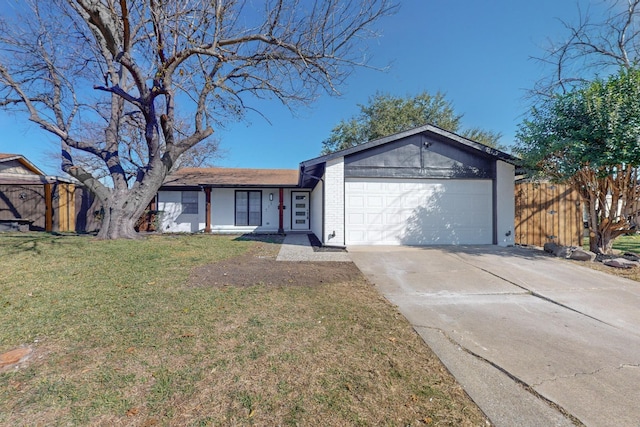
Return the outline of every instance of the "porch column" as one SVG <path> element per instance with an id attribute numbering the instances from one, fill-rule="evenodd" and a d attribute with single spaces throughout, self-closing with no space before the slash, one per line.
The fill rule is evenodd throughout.
<path id="1" fill-rule="evenodd" d="M 205 229 L 205 233 L 211 233 L 211 188 L 209 187 L 205 187 Z"/>
<path id="2" fill-rule="evenodd" d="M 283 211 L 284 207 L 283 202 L 284 204 L 283 193 L 283 188 L 279 188 L 279 226 L 278 231 L 279 235 L 284 233 L 283 222 Z"/>

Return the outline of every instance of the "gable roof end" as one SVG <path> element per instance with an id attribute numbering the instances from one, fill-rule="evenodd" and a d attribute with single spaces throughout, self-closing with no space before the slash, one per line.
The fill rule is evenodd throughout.
<path id="1" fill-rule="evenodd" d="M 301 170 L 307 169 L 312 166 L 329 161 L 336 158 L 343 157 L 379 146 L 421 133 L 430 133 L 436 135 L 455 141 L 460 144 L 494 158 L 515 165 L 520 164 L 520 159 L 502 151 L 496 149 L 461 136 L 433 125 L 425 125 L 402 132 L 370 141 L 356 146 L 311 159 L 300 163 Z"/>
<path id="2" fill-rule="evenodd" d="M 16 154 L 0 153 L 0 163 L 7 162 L 15 160 L 22 164 L 25 168 L 37 175 L 45 175 L 43 171 L 42 171 L 33 164 L 22 155 Z"/>

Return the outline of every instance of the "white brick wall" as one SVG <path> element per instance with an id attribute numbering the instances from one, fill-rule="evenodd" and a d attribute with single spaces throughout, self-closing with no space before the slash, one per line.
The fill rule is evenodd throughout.
<path id="1" fill-rule="evenodd" d="M 497 180 L 496 184 L 497 200 L 497 222 L 497 244 L 501 246 L 512 246 L 515 242 L 514 228 L 515 208 L 515 197 L 514 182 L 515 166 L 501 161 L 497 161 Z"/>
<path id="2" fill-rule="evenodd" d="M 322 180 L 318 181 L 316 186 L 310 196 L 310 218 L 311 220 L 310 229 L 324 244 L 327 236 L 323 236 L 323 207 L 325 203 L 323 199 L 324 189 L 324 177 L 323 175 Z"/>
<path id="3" fill-rule="evenodd" d="M 325 231 L 324 242 L 328 245 L 345 245 L 344 220 L 344 157 L 339 158 L 328 161 L 326 165 L 325 176 L 325 183 L 326 187 L 325 192 L 326 201 L 325 210 Z"/>
<path id="4" fill-rule="evenodd" d="M 199 200 L 198 214 L 182 214 L 182 191 L 158 191 L 158 209 L 163 212 L 161 216 L 161 232 L 181 232 L 194 233 L 204 230 L 205 226 L 205 195 L 203 191 L 198 192 L 198 202 Z"/>

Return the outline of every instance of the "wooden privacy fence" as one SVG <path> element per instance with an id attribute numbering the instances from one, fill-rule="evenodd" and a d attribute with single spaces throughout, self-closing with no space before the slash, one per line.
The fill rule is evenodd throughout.
<path id="1" fill-rule="evenodd" d="M 0 184 L 0 224 L 5 223 L 21 222 L 28 224 L 28 228 L 35 231 L 74 232 L 88 232 L 98 230 L 100 223 L 97 215 L 100 209 L 100 205 L 94 201 L 87 189 L 72 183 L 54 181 L 48 182 L 35 184 L 25 183 Z"/>
<path id="2" fill-rule="evenodd" d="M 74 184 L 62 183 L 58 185 L 57 192 L 58 199 L 57 220 L 52 222 L 58 224 L 58 231 L 63 232 L 72 232 L 76 231 L 75 186 Z"/>
<path id="3" fill-rule="evenodd" d="M 517 244 L 542 246 L 547 242 L 554 242 L 561 245 L 570 246 L 582 246 L 583 221 L 579 194 L 569 186 L 564 184 L 556 184 L 541 182 L 524 182 L 515 184 L 515 240 Z"/>
<path id="4" fill-rule="evenodd" d="M 0 184 L 0 222 L 9 223 L 14 221 L 28 223 L 31 230 L 54 231 L 75 231 L 75 209 L 74 198 L 75 184 L 60 182 L 43 178 L 44 181 L 37 184 L 16 182 L 12 184 Z"/>

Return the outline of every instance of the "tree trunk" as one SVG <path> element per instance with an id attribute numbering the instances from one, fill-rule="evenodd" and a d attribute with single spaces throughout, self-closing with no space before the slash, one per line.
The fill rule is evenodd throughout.
<path id="1" fill-rule="evenodd" d="M 138 218 L 133 216 L 135 216 L 134 212 L 130 212 L 125 209 L 120 209 L 116 207 L 103 207 L 104 213 L 99 231 L 96 238 L 106 240 L 123 238 L 130 239 L 134 239 L 139 238 L 139 234 L 135 231 L 134 226 Z"/>
<path id="2" fill-rule="evenodd" d="M 124 238 L 125 239 L 135 239 L 140 238 L 140 234 L 135 231 L 135 224 L 144 212 L 148 205 L 155 195 L 159 186 L 145 186 L 134 189 L 129 189 L 120 191 L 112 190 L 109 197 L 105 200 L 101 201 L 104 213 L 97 238 L 107 240 Z"/>
<path id="3" fill-rule="evenodd" d="M 595 252 L 593 253 L 609 254 L 613 251 L 613 243 L 615 239 L 608 233 L 604 233 L 597 231 L 599 232 L 590 232 L 590 251 Z"/>
<path id="4" fill-rule="evenodd" d="M 600 240 L 598 214 L 596 209 L 597 203 L 597 196 L 591 191 L 580 189 L 585 192 L 582 193 L 583 203 L 587 208 L 588 216 L 589 241 L 590 251 L 596 253 L 601 253 L 600 248 Z"/>

